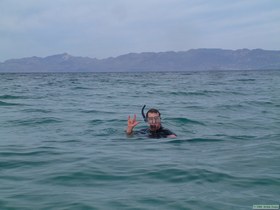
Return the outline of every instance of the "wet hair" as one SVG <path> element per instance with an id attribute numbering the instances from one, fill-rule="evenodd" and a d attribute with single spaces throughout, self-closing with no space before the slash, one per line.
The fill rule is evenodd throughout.
<path id="1" fill-rule="evenodd" d="M 161 115 L 161 113 L 156 109 L 153 108 L 149 110 L 148 111 L 146 114 L 146 120 L 148 118 L 148 114 L 151 113 L 158 113 L 160 117 Z"/>

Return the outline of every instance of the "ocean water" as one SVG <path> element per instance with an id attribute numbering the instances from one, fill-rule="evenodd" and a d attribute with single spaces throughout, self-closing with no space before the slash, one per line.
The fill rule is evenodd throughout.
<path id="1" fill-rule="evenodd" d="M 280 198 L 280 71 L 208 71 L 210 72 L 96 73 L 30 73 L 0 74 L 0 209 L 190 209 L 250 209 L 257 204 L 279 204 Z M 141 117 L 141 109 L 144 104 L 149 108 L 157 108 L 161 111 L 163 126 L 173 131 L 179 136 L 175 139 L 152 139 L 135 136 L 129 139 L 124 132 L 128 115 L 137 114 L 137 120 L 141 123 L 134 129 L 140 129 L 147 126 Z"/>

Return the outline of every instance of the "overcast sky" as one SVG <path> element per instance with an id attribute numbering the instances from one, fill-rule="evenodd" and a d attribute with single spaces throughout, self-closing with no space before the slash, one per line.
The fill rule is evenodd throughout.
<path id="1" fill-rule="evenodd" d="M 259 48 L 271 50 L 280 50 L 280 0 L 169 0 L 0 0 L 0 62 L 8 59 L 35 56 L 43 57 L 66 52 L 75 56 L 86 56 L 94 58 L 103 58 L 120 55 L 132 52 L 144 52 L 183 51 L 198 48 L 213 48 L 234 49 L 247 48 L 252 49 Z"/>

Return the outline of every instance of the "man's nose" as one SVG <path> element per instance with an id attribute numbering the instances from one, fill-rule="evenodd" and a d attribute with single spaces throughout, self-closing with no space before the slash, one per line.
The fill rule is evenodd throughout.
<path id="1" fill-rule="evenodd" d="M 157 121 L 153 118 L 151 121 L 152 124 L 155 124 L 156 122 Z"/>

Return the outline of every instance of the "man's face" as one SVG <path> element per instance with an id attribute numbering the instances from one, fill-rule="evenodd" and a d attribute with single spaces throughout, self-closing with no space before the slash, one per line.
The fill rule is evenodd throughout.
<path id="1" fill-rule="evenodd" d="M 161 126 L 161 120 L 159 114 L 160 113 L 148 113 L 148 116 L 147 121 L 150 127 L 150 128 L 151 131 L 155 131 L 159 129 Z"/>

